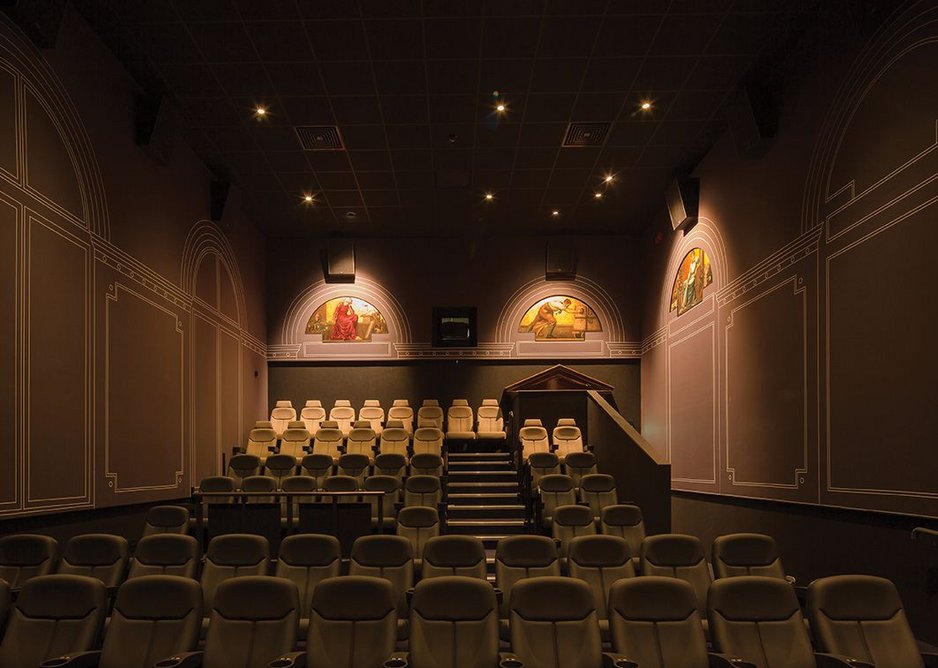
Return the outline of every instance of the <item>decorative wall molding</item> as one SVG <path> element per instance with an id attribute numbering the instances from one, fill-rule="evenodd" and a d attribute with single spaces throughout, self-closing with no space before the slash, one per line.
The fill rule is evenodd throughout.
<path id="1" fill-rule="evenodd" d="M 511 359 L 515 343 L 481 343 L 475 348 L 434 348 L 428 343 L 415 343 L 413 344 L 394 344 L 399 358 L 404 359 Z"/>

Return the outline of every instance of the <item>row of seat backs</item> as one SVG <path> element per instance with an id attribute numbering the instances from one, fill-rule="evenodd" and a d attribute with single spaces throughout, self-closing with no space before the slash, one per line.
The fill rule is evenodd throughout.
<path id="1" fill-rule="evenodd" d="M 382 452 L 395 452 L 406 455 L 411 449 L 415 452 L 442 452 L 444 433 L 436 427 L 422 427 L 410 434 L 399 421 L 394 421 L 379 434 L 364 421 L 354 422 L 355 426 L 347 431 L 343 431 L 336 422 L 325 421 L 313 435 L 301 423 L 295 422 L 278 437 L 274 429 L 263 427 L 251 430 L 243 453 L 258 456 L 263 462 L 279 446 L 279 453 L 293 456 L 298 462 L 310 449 L 312 453 L 328 454 L 334 458 L 339 456 L 341 446 L 345 446 L 346 452 L 373 456 L 376 447 Z"/>
<path id="2" fill-rule="evenodd" d="M 550 436 L 539 419 L 526 419 L 519 431 L 519 439 L 526 459 L 534 453 L 544 453 L 555 452 L 562 460 L 571 453 L 583 452 L 584 448 L 581 430 L 576 424 L 574 418 L 560 418 Z"/>

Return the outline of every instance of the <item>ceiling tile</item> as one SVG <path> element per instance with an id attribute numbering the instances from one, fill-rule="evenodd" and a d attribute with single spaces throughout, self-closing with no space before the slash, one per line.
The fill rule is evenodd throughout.
<path id="1" fill-rule="evenodd" d="M 267 62 L 274 62 L 283 61 L 296 62 L 301 61 L 312 62 L 314 58 L 307 35 L 301 23 L 280 21 L 276 22 L 265 22 L 249 23 L 246 27 L 261 60 Z M 267 3 L 254 3 L 262 6 Z"/>
<path id="2" fill-rule="evenodd" d="M 523 18 L 511 17 L 490 17 L 485 20 L 483 31 L 481 56 L 488 59 L 519 58 L 533 58 L 536 53 L 540 23 L 539 17 L 532 16 Z"/>
<path id="3" fill-rule="evenodd" d="M 327 61 L 368 60 L 368 54 L 365 43 L 365 34 L 360 20 L 342 21 L 329 20 L 331 21 L 308 21 L 305 25 L 315 56 L 321 61 Z"/>
<path id="4" fill-rule="evenodd" d="M 323 62 L 320 66 L 325 88 L 329 94 L 370 94 L 375 92 L 375 85 L 370 64 L 366 62 Z"/>
<path id="5" fill-rule="evenodd" d="M 240 23 L 230 22 L 216 22 L 212 23 L 193 23 L 189 26 L 189 30 L 200 51 L 208 62 L 252 62 L 257 61 L 256 53 L 246 31 Z"/>
<path id="6" fill-rule="evenodd" d="M 595 54 L 599 56 L 638 56 L 645 55 L 649 50 L 661 24 L 663 17 L 659 15 L 632 15 L 607 17 L 600 32 L 596 48 Z"/>
<path id="7" fill-rule="evenodd" d="M 350 152 L 348 155 L 352 168 L 361 174 L 362 170 L 384 172 L 388 172 L 392 169 L 389 151 L 384 150 L 361 150 Z"/>
<path id="8" fill-rule="evenodd" d="M 423 61 L 399 61 L 395 62 L 373 62 L 374 76 L 374 84 L 380 94 L 421 94 L 426 92 L 427 87 L 425 67 Z"/>
<path id="9" fill-rule="evenodd" d="M 365 96 L 332 96 L 331 100 L 336 121 L 340 125 L 357 125 L 380 124 L 382 120 L 381 111 L 378 104 L 378 97 L 367 95 Z"/>
<path id="10" fill-rule="evenodd" d="M 426 56 L 431 59 L 470 58 L 477 58 L 479 54 L 482 22 L 480 18 L 435 18 L 424 21 L 424 25 L 426 45 Z"/>
<path id="11" fill-rule="evenodd" d="M 673 55 L 689 55 L 701 53 L 713 37 L 723 18 L 722 14 L 698 14 L 671 15 L 666 17 L 660 28 L 652 48 L 653 53 L 660 56 Z"/>
<path id="12" fill-rule="evenodd" d="M 397 60 L 401 59 L 414 60 L 422 59 L 424 52 L 422 23 L 418 20 L 403 20 L 391 21 L 366 21 L 366 34 L 371 57 L 376 60 Z"/>

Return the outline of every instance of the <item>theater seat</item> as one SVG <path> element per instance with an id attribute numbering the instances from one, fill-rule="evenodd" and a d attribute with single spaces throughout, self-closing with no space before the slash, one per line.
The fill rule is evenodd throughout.
<path id="1" fill-rule="evenodd" d="M 330 411 L 329 416 L 329 420 L 337 423 L 339 429 L 344 437 L 347 437 L 352 428 L 352 424 L 355 420 L 355 410 L 348 404 L 347 400 L 337 400 L 335 405 Z M 340 401 L 345 401 L 345 404 L 340 404 Z"/>
<path id="2" fill-rule="evenodd" d="M 179 534 L 187 534 L 189 525 L 190 514 L 188 509 L 182 506 L 168 505 L 152 506 L 147 512 L 143 534 L 145 536 L 168 533 Z"/>
<path id="3" fill-rule="evenodd" d="M 841 575 L 817 579 L 809 585 L 807 592 L 807 610 L 818 649 L 824 652 L 851 657 L 874 665 L 878 668 L 920 668 L 925 664 L 909 625 L 901 600 L 894 584 L 887 579 L 865 575 Z M 928 666 L 938 665 L 935 654 L 929 654 Z"/>
<path id="4" fill-rule="evenodd" d="M 210 542 L 206 551 L 201 580 L 203 593 L 204 609 L 207 613 L 212 610 L 216 589 L 223 583 L 231 579 L 254 575 L 264 575 L 268 572 L 269 546 L 267 539 L 261 536 L 245 534 L 229 534 L 214 537 Z"/>
<path id="5" fill-rule="evenodd" d="M 339 449 L 343 446 L 344 438 L 342 431 L 338 427 L 326 426 L 330 421 L 326 421 L 323 425 L 316 433 L 313 441 L 312 454 L 324 454 L 330 456 L 336 463 L 341 453 Z"/>
<path id="6" fill-rule="evenodd" d="M 298 587 L 301 619 L 310 619 L 311 605 L 317 585 L 327 578 L 339 577 L 341 568 L 341 550 L 339 541 L 335 536 L 316 534 L 297 534 L 286 537 L 281 543 L 274 573 L 275 576 L 289 580 Z"/>
<path id="7" fill-rule="evenodd" d="M 580 505 L 564 505 L 555 507 L 552 526 L 552 533 L 555 540 L 559 541 L 561 558 L 567 558 L 570 541 L 579 536 L 588 536 L 596 534 L 596 528 L 590 508 Z"/>
<path id="8" fill-rule="evenodd" d="M 562 577 L 542 577 L 521 580 L 512 589 L 510 607 L 511 648 L 526 668 L 598 668 L 603 665 L 600 630 L 592 593 L 589 586 L 580 579 Z"/>
<path id="9" fill-rule="evenodd" d="M 711 553 L 712 564 L 715 577 L 722 578 L 743 575 L 754 575 L 787 579 L 774 538 L 768 535 L 753 533 L 737 533 L 717 537 L 713 543 Z"/>
<path id="10" fill-rule="evenodd" d="M 0 644 L 0 668 L 36 668 L 45 660 L 72 653 L 85 652 L 96 648 L 107 612 L 107 590 L 99 579 L 75 575 L 58 574 L 33 577 L 25 582 L 10 613 L 6 631 Z"/>
<path id="11" fill-rule="evenodd" d="M 395 606 L 395 594 L 393 586 L 386 579 L 366 576 L 348 576 L 323 580 L 313 593 L 309 630 L 306 639 L 307 652 L 305 660 L 307 668 L 379 668 L 394 650 L 397 636 L 398 618 Z"/>
<path id="12" fill-rule="evenodd" d="M 371 462 L 375 455 L 375 448 L 377 440 L 375 431 L 370 426 L 366 427 L 357 426 L 360 422 L 349 432 L 346 444 L 346 453 L 351 454 L 358 454 L 365 455 Z"/>
<path id="13" fill-rule="evenodd" d="M 268 420 L 259 420 L 254 422 L 254 429 L 273 429 L 272 421 Z"/>
<path id="14" fill-rule="evenodd" d="M 414 578 L 413 550 L 411 542 L 405 536 L 385 535 L 360 536 L 353 544 L 350 556 L 349 575 L 363 575 L 383 578 L 390 582 L 394 590 L 394 599 L 398 622 L 398 639 L 406 638 L 407 628 L 407 591 L 413 586 Z"/>
<path id="15" fill-rule="evenodd" d="M 500 617 L 507 620 L 509 616 L 509 603 L 514 585 L 523 579 L 544 576 L 559 576 L 561 572 L 556 545 L 549 537 L 536 535 L 515 535 L 500 539 L 497 544 L 495 559 L 496 585 L 503 593 L 500 609 Z"/>
<path id="16" fill-rule="evenodd" d="M 177 662 L 161 661 L 157 665 L 163 668 L 187 668 L 200 665 L 205 668 L 262 667 L 295 648 L 298 636 L 299 600 L 296 586 L 288 580 L 273 577 L 247 576 L 220 583 L 211 610 L 204 652 L 176 654 Z"/>
<path id="17" fill-rule="evenodd" d="M 756 576 L 740 576 L 716 580 L 710 588 L 708 607 L 710 635 L 715 648 L 720 652 L 737 657 L 760 668 L 813 668 L 816 664 L 815 656 L 794 589 L 782 579 Z M 894 664 L 907 666 L 911 664 Z"/>
<path id="18" fill-rule="evenodd" d="M 499 632 L 496 597 L 493 588 L 483 580 L 453 576 L 447 576 L 419 582 L 414 591 L 410 617 L 410 630 L 408 662 L 411 668 L 495 668 L 499 662 Z"/>
<path id="19" fill-rule="evenodd" d="M 446 439 L 451 440 L 460 441 L 475 440 L 477 434 L 473 431 L 474 421 L 473 411 L 465 400 L 454 400 L 453 404 L 447 411 L 447 423 Z M 464 403 L 456 403 L 460 401 Z"/>
<path id="20" fill-rule="evenodd" d="M 321 489 L 324 479 L 332 474 L 332 470 L 334 463 L 333 457 L 329 454 L 321 453 L 314 453 L 304 457 L 301 463 L 300 470 L 302 475 L 312 477 L 316 482 L 316 488 Z"/>
<path id="21" fill-rule="evenodd" d="M 546 475 L 557 474 L 561 473 L 559 458 L 554 453 L 544 452 L 537 452 L 528 457 L 528 463 L 531 476 L 531 483 L 532 489 L 537 487 L 541 478 Z"/>
<path id="22" fill-rule="evenodd" d="M 400 479 L 396 477 L 387 475 L 372 475 L 364 480 L 364 491 L 384 491 L 384 496 L 370 496 L 366 498 L 371 507 L 372 528 L 379 528 L 378 521 L 378 511 L 380 503 L 382 521 L 380 529 L 391 528 L 395 527 L 395 505 L 399 501 L 400 489 Z"/>
<path id="23" fill-rule="evenodd" d="M 523 456 L 526 459 L 536 452 L 550 452 L 550 446 L 547 431 L 541 426 L 530 425 L 522 427 L 519 431 L 519 438 Z M 526 423 L 530 421 L 526 420 Z"/>
<path id="24" fill-rule="evenodd" d="M 387 426 L 383 431 L 381 435 L 379 449 L 381 454 L 395 454 L 403 456 L 405 458 L 409 455 L 410 437 L 407 431 L 403 428 Z"/>
<path id="25" fill-rule="evenodd" d="M 245 498 L 247 503 L 270 503 L 274 502 L 273 496 L 259 496 L 262 494 L 272 493 L 277 491 L 277 482 L 274 478 L 264 475 L 248 476 L 242 480 L 241 487 L 241 491 L 248 495 Z"/>
<path id="26" fill-rule="evenodd" d="M 613 476 L 605 474 L 591 474 L 582 477 L 580 487 L 580 500 L 589 506 L 594 518 L 598 521 L 604 508 L 618 503 L 616 482 Z"/>
<path id="27" fill-rule="evenodd" d="M 425 453 L 434 454 L 438 456 L 442 454 L 443 438 L 443 433 L 439 428 L 433 427 L 420 427 L 414 433 L 412 446 L 414 455 Z"/>
<path id="28" fill-rule="evenodd" d="M 442 431 L 443 427 L 444 417 L 443 411 L 437 400 L 428 399 L 424 401 L 422 406 L 418 409 L 417 416 L 417 428 L 434 428 Z"/>
<path id="29" fill-rule="evenodd" d="M 278 489 L 282 487 L 284 480 L 295 475 L 297 467 L 298 461 L 293 455 L 287 454 L 276 454 L 267 458 L 264 469 L 267 475 L 273 479 Z M 303 461 L 301 456 L 299 461 Z"/>
<path id="30" fill-rule="evenodd" d="M 617 504 L 603 508 L 600 519 L 600 529 L 603 534 L 622 537 L 628 542 L 634 566 L 637 572 L 640 571 L 641 545 L 646 535 L 642 512 L 638 506 L 630 504 Z"/>
<path id="31" fill-rule="evenodd" d="M 438 477 L 443 476 L 443 459 L 439 454 L 433 453 L 420 453 L 414 455 L 411 459 L 411 475 L 428 475 Z"/>
<path id="32" fill-rule="evenodd" d="M 698 601 L 698 611 L 704 622 L 707 608 L 707 595 L 711 582 L 710 573 L 701 542 L 697 537 L 680 534 L 662 534 L 645 537 L 641 547 L 641 571 L 643 576 L 653 575 L 678 578 L 688 582 L 694 590 Z"/>
<path id="33" fill-rule="evenodd" d="M 542 421 L 538 418 L 528 418 L 524 420 L 522 427 L 543 427 Z"/>
<path id="34" fill-rule="evenodd" d="M 123 581 L 129 557 L 128 541 L 120 535 L 103 534 L 86 534 L 73 537 L 66 544 L 62 560 L 58 568 L 58 573 L 93 577 L 101 580 L 106 588 L 115 588 Z"/>
<path id="35" fill-rule="evenodd" d="M 424 545 L 421 577 L 425 579 L 447 576 L 456 576 L 469 577 L 486 580 L 486 558 L 484 545 L 481 540 L 473 536 L 459 535 L 453 535 L 430 537 Z"/>
<path id="36" fill-rule="evenodd" d="M 379 436 L 382 432 L 385 419 L 385 412 L 377 400 L 366 400 L 359 412 L 359 420 L 368 422 L 371 429 Z"/>
<path id="37" fill-rule="evenodd" d="M 312 492 L 318 489 L 317 480 L 311 476 L 301 475 L 299 476 L 292 476 L 283 480 L 281 487 L 281 491 L 285 493 L 305 493 Z M 290 499 L 292 506 L 292 516 L 295 523 L 299 517 L 300 506 L 304 504 L 314 503 L 316 499 L 312 496 L 295 496 Z M 281 521 L 283 526 L 286 526 L 287 516 L 287 497 L 282 497 L 281 502 Z"/>
<path id="38" fill-rule="evenodd" d="M 374 468 L 374 475 L 378 476 L 381 475 L 395 477 L 400 485 L 406 471 L 407 461 L 405 455 L 398 453 L 385 453 L 383 452 L 375 457 Z"/>
<path id="39" fill-rule="evenodd" d="M 358 491 L 360 487 L 358 478 L 341 474 L 327 477 L 323 483 L 323 492 L 341 492 L 345 493 Z M 354 503 L 359 502 L 359 495 L 342 494 L 338 496 L 338 503 Z M 330 503 L 333 497 L 327 496 L 323 498 Z"/>
<path id="40" fill-rule="evenodd" d="M 387 421 L 401 421 L 401 426 L 408 434 L 413 433 L 414 410 L 408 404 L 407 400 L 398 399 L 393 401 L 393 406 L 387 411 Z"/>
<path id="41" fill-rule="evenodd" d="M 304 423 L 300 422 L 298 423 L 291 423 L 291 426 L 282 433 L 279 450 L 279 454 L 293 457 L 296 465 L 300 462 L 307 452 L 310 447 L 311 438 L 310 434 L 307 430 Z M 292 425 L 304 425 L 300 427 Z"/>
<path id="42" fill-rule="evenodd" d="M 686 582 L 672 578 L 653 576 L 618 580 L 610 586 L 608 606 L 611 639 L 614 650 L 644 668 L 710 668 L 707 644 L 697 607 L 697 600 L 693 588 Z M 713 668 L 721 664 L 714 663 Z"/>
<path id="43" fill-rule="evenodd" d="M 55 570 L 58 545 L 56 540 L 48 536 L 33 534 L 15 534 L 0 538 L 0 579 L 4 580 L 14 590 L 21 588 L 31 578 L 50 574 Z"/>
<path id="44" fill-rule="evenodd" d="M 416 568 L 420 569 L 422 562 L 424 547 L 427 541 L 431 538 L 440 535 L 440 525 L 439 514 L 436 507 L 422 506 L 410 506 L 401 509 L 398 514 L 397 521 L 397 535 L 405 537 L 411 542 Z"/>
<path id="45" fill-rule="evenodd" d="M 544 529 L 552 529 L 554 514 L 557 507 L 568 505 L 576 505 L 577 499 L 572 479 L 568 476 L 560 474 L 550 474 L 542 477 L 539 482 L 539 491 L 541 524 Z"/>
<path id="46" fill-rule="evenodd" d="M 269 455 L 275 451 L 277 440 L 279 433 L 274 429 L 252 429 L 249 434 L 248 440 L 243 452 L 243 454 L 255 456 L 259 458 L 262 463 Z M 283 428 L 285 431 L 288 421 L 284 421 Z"/>
<path id="47" fill-rule="evenodd" d="M 564 461 L 564 472 L 572 478 L 575 487 L 580 488 L 583 476 L 597 473 L 597 468 L 595 456 L 592 452 L 572 452 L 567 455 Z"/>
<path id="48" fill-rule="evenodd" d="M 270 416 L 271 427 L 276 433 L 278 438 L 288 428 L 289 422 L 297 420 L 296 411 L 289 401 L 277 401 L 275 406 L 272 410 Z"/>
<path id="49" fill-rule="evenodd" d="M 570 453 L 581 452 L 584 450 L 581 431 L 576 425 L 560 424 L 565 421 L 562 418 L 552 432 L 552 441 L 555 453 L 563 462 Z"/>
<path id="50" fill-rule="evenodd" d="M 162 534 L 141 537 L 131 559 L 127 580 L 154 575 L 169 575 L 192 579 L 196 578 L 201 554 L 201 550 L 197 540 L 190 535 Z"/>
<path id="51" fill-rule="evenodd" d="M 338 474 L 355 478 L 357 482 L 358 488 L 362 488 L 366 476 L 368 476 L 370 460 L 368 456 L 364 454 L 354 453 L 348 453 L 340 456 L 338 463 Z"/>
<path id="52" fill-rule="evenodd" d="M 308 432 L 314 435 L 320 427 L 322 422 L 326 419 L 326 414 L 319 400 L 309 400 L 301 411 L 300 418 Z"/>
<path id="53" fill-rule="evenodd" d="M 593 593 L 595 607 L 600 623 L 601 630 L 608 634 L 608 615 L 607 603 L 611 586 L 619 579 L 636 577 L 628 544 L 624 539 L 615 536 L 595 535 L 574 537 L 569 543 L 567 564 L 569 576 L 586 581 Z"/>
<path id="54" fill-rule="evenodd" d="M 442 501 L 442 490 L 440 482 L 440 478 L 430 475 L 412 475 L 406 480 L 404 488 L 404 504 L 406 507 L 415 506 L 429 506 L 436 509 Z"/>
<path id="55" fill-rule="evenodd" d="M 103 645 L 96 664 L 100 668 L 150 668 L 165 657 L 194 650 L 198 644 L 203 611 L 200 586 L 195 581 L 171 576 L 151 575 L 125 582 L 120 588 L 108 623 Z M 95 655 L 73 656 L 73 662 L 64 665 L 77 668 L 82 665 L 81 659 L 90 659 Z"/>
<path id="56" fill-rule="evenodd" d="M 229 461 L 228 474 L 234 481 L 236 488 L 240 489 L 244 480 L 249 477 L 259 475 L 262 469 L 263 462 L 258 456 L 250 454 L 239 454 L 233 456 Z"/>
<path id="57" fill-rule="evenodd" d="M 500 414 L 500 410 L 497 401 L 493 399 L 485 399 L 477 411 L 477 436 L 479 439 L 496 440 L 504 440 L 506 436 L 504 429 L 503 419 Z"/>

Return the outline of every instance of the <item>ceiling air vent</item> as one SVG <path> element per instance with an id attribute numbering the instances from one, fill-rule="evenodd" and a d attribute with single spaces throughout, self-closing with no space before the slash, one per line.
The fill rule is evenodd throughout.
<path id="1" fill-rule="evenodd" d="M 601 146 L 604 142 L 606 138 L 610 127 L 610 123 L 604 122 L 582 123 L 572 122 L 568 126 L 564 139 L 562 143 L 562 147 L 582 147 Z"/>
<path id="2" fill-rule="evenodd" d="M 338 127 L 334 126 L 296 126 L 294 129 L 304 150 L 315 151 L 321 151 L 344 150 L 344 145 Z"/>

